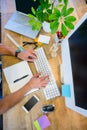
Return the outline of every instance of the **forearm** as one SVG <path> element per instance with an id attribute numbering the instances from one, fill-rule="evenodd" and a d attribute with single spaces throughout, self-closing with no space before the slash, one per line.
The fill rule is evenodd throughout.
<path id="1" fill-rule="evenodd" d="M 41 75 L 38 73 L 36 75 L 31 78 L 27 84 L 17 91 L 13 93 L 12 93 L 9 95 L 3 98 L 0 102 L 0 114 L 4 113 L 5 112 L 12 107 L 18 103 L 24 96 L 27 92 L 34 88 L 40 88 L 44 87 L 48 84 L 49 80 L 49 76 L 38 77 Z"/>
<path id="2" fill-rule="evenodd" d="M 0 114 L 3 114 L 4 113 L 18 103 L 24 96 L 31 88 L 30 89 L 27 85 L 27 83 L 24 87 L 19 90 L 15 92 L 10 94 L 2 99 L 0 102 Z"/>
<path id="3" fill-rule="evenodd" d="M 0 55 L 4 55 L 15 56 L 20 59 L 25 61 L 29 61 L 32 62 L 37 58 L 36 54 L 34 50 L 25 50 L 18 52 L 20 53 L 15 52 L 18 50 L 16 49 L 15 49 L 6 45 L 0 43 Z M 16 54 L 17 54 L 17 55 L 16 56 Z M 30 58 L 31 57 L 33 58 Z"/>
<path id="4" fill-rule="evenodd" d="M 14 56 L 15 54 L 16 49 L 15 51 L 15 49 L 10 47 L 3 44 L 0 44 L 0 55 L 9 55 Z"/>

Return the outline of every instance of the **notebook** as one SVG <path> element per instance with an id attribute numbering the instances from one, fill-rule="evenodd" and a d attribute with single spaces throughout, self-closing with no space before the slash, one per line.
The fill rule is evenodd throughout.
<path id="1" fill-rule="evenodd" d="M 39 31 L 37 30 L 33 31 L 32 28 L 32 26 L 28 24 L 29 18 L 27 16 L 28 13 L 32 13 L 31 10 L 32 5 L 34 8 L 37 8 L 39 4 L 39 1 L 34 2 L 33 0 L 21 0 L 23 1 L 19 0 L 15 0 L 15 5 L 16 9 L 12 16 L 11 17 L 8 21 L 5 26 L 5 29 L 7 29 L 23 35 L 27 37 L 29 37 L 33 39 L 36 38 L 37 34 L 38 36 Z"/>
<path id="2" fill-rule="evenodd" d="M 29 83 L 29 81 L 33 75 L 27 62 L 26 61 L 22 61 L 20 62 L 5 68 L 3 70 L 6 80 L 9 86 L 10 91 L 13 92 L 17 91 L 18 90 L 24 86 L 28 81 Z M 36 88 L 34 89 L 33 89 L 27 93 L 26 94 L 26 95 L 39 89 Z"/>

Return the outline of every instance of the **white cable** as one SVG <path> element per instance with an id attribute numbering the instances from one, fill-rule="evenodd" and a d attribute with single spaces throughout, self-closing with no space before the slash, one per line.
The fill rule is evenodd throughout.
<path id="1" fill-rule="evenodd" d="M 24 50 L 12 37 L 10 34 L 7 34 L 7 36 L 18 49 L 22 51 Z"/>
<path id="2" fill-rule="evenodd" d="M 14 40 L 10 34 L 7 34 L 7 36 L 12 42 L 16 47 L 20 48 L 19 44 Z"/>

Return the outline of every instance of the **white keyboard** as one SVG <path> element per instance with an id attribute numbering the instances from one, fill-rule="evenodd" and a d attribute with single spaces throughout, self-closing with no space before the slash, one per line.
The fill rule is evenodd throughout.
<path id="1" fill-rule="evenodd" d="M 37 72 L 40 72 L 42 76 L 47 75 L 51 76 L 50 77 L 50 81 L 47 85 L 43 90 L 46 98 L 48 100 L 58 96 L 60 96 L 60 91 L 59 93 L 58 86 L 57 85 L 54 77 L 50 66 L 48 62 L 47 58 L 44 51 L 42 47 L 38 49 L 36 49 L 37 58 L 34 62 Z"/>

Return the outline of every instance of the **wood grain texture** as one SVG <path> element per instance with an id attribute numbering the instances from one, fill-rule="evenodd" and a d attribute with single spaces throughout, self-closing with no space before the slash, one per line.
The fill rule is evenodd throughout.
<path id="1" fill-rule="evenodd" d="M 87 130 L 87 118 L 83 116 L 78 113 L 67 108 L 65 105 L 64 97 L 61 96 L 51 100 L 47 101 L 46 101 L 42 90 L 41 90 L 34 93 L 35 94 L 40 98 L 40 100 L 38 104 L 27 114 L 26 114 L 22 108 L 22 105 L 33 95 L 33 93 L 27 96 L 14 107 L 4 114 L 3 115 L 3 130 L 36 130 L 36 128 L 34 126 L 33 122 L 43 114 L 41 110 L 42 106 L 48 104 L 54 104 L 55 106 L 55 111 L 47 115 L 51 123 L 51 126 L 45 129 L 48 130 Z M 14 0 L 1 0 L 1 4 L 2 20 L 2 42 L 5 44 L 13 47 L 16 48 L 6 36 L 6 33 L 8 33 L 12 35 L 17 42 L 18 42 L 21 46 L 23 41 L 32 41 L 32 40 L 19 34 L 13 32 L 8 30 L 5 30 L 4 27 L 5 24 L 10 17 L 14 11 Z M 59 67 L 62 61 L 61 60 L 61 48 L 59 48 L 57 57 L 55 58 L 51 58 L 49 51 L 49 49 L 53 42 L 53 37 L 51 36 L 50 44 L 49 45 L 45 45 L 43 46 L 45 50 L 48 60 L 52 68 L 53 72 L 54 75 L 60 90 L 61 90 L 60 69 L 60 67 Z M 77 18 L 77 23 L 79 19 L 80 19 L 85 12 L 87 12 L 87 4 L 85 4 L 85 0 L 69 0 L 69 6 L 75 7 L 75 11 L 74 14 Z M 11 65 L 21 61 L 14 57 L 10 56 L 3 56 L 2 59 L 3 68 L 4 68 Z M 4 74 L 2 74 L 3 76 L 3 95 L 5 96 L 9 94 L 10 92 L 9 88 L 5 79 Z M 34 74 L 35 73 L 36 73 L 33 63 L 29 63 L 30 66 Z M 26 45 L 25 49 L 30 49 L 30 47 Z M 46 34 L 42 31 L 39 33 L 44 34 Z M 46 35 L 48 35 L 47 33 Z"/>

